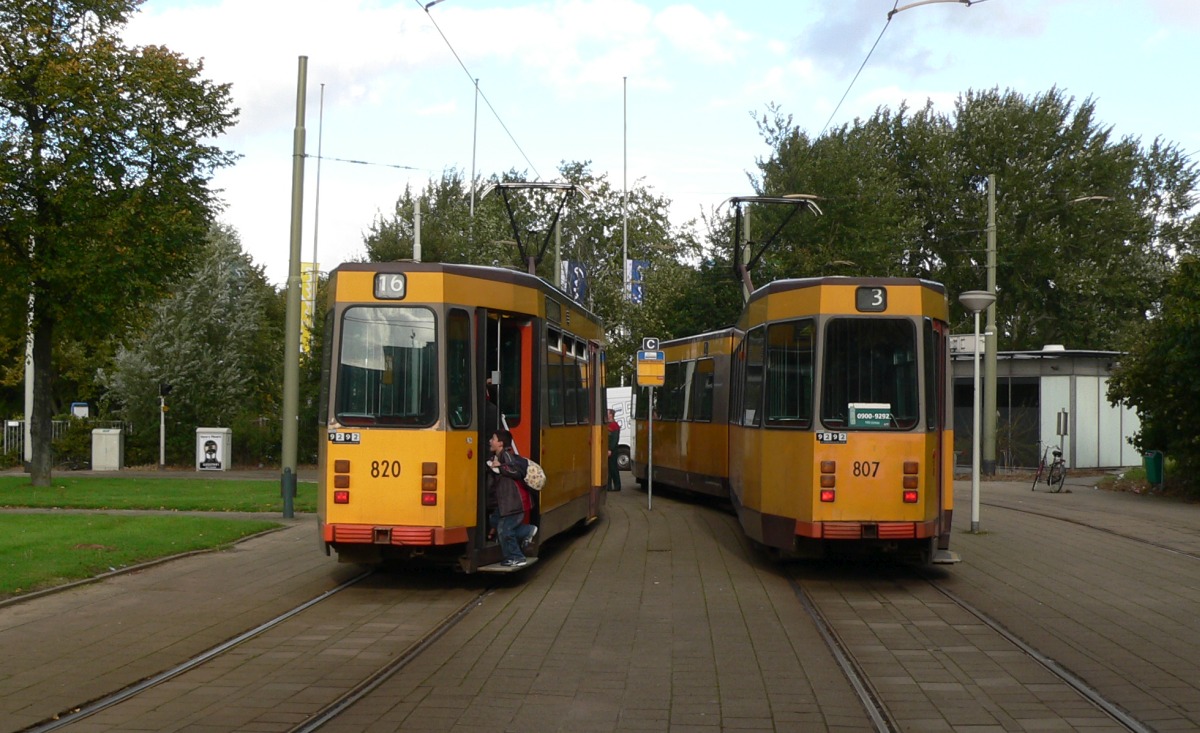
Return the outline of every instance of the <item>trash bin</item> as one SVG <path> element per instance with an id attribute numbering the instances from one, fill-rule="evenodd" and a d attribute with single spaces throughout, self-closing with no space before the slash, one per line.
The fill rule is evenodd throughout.
<path id="1" fill-rule="evenodd" d="M 1146 474 L 1147 481 L 1152 485 L 1162 485 L 1164 478 L 1164 457 L 1162 452 L 1157 450 L 1152 450 L 1145 453 L 1143 457 L 1144 467 Z"/>

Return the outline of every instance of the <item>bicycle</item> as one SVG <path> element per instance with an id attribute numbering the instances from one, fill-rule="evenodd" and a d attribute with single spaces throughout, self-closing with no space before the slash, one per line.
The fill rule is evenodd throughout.
<path id="1" fill-rule="evenodd" d="M 1046 456 L 1051 450 L 1049 445 L 1044 451 L 1032 484 L 1031 491 L 1035 490 L 1044 473 L 1047 486 L 1055 493 L 1060 493 L 1064 485 L 1067 469 L 1061 449 L 1053 448 L 1051 463 L 1047 466 Z"/>

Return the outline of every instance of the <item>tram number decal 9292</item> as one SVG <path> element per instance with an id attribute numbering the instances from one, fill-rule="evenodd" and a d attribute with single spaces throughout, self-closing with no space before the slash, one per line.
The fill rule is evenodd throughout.
<path id="1" fill-rule="evenodd" d="M 847 432 L 818 432 L 817 435 L 818 442 L 822 444 L 847 444 Z"/>

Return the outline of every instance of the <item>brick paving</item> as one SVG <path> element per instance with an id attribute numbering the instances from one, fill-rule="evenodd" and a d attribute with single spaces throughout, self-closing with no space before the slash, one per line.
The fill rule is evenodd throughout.
<path id="1" fill-rule="evenodd" d="M 516 582 L 506 583 L 423 654 L 325 730 L 542 731 L 871 730 L 870 721 L 796 598 L 786 570 L 749 549 L 728 512 L 656 491 L 652 510 L 627 479 L 626 491 L 608 495 L 607 517 L 593 527 L 544 546 L 540 562 Z M 1200 551 L 1200 506 L 1094 490 L 1072 475 L 1068 493 L 1030 492 L 1027 481 L 982 483 L 981 534 L 969 534 L 970 483 L 958 482 L 954 546 L 965 562 L 935 573 L 947 587 L 1158 731 L 1200 729 L 1200 560 L 1034 514 L 1048 514 L 1162 542 L 1186 552 Z M 238 545 L 234 551 L 196 556 L 0 609 L 0 730 L 14 730 L 169 666 L 330 588 L 356 572 L 319 552 L 313 517 L 301 516 L 281 531 Z M 852 590 L 832 570 L 809 567 L 802 580 L 837 589 L 840 599 L 819 601 L 898 721 L 910 730 L 1112 730 L 1114 725 L 996 635 L 908 575 L 899 582 L 868 576 Z M 285 730 L 299 710 L 280 705 L 257 718 L 255 730 Z M 194 691 L 197 700 L 234 693 L 200 675 Z M 175 729 L 232 730 L 211 713 Z M 320 692 L 310 682 L 282 692 L 298 700 Z M 296 648 L 285 641 L 267 654 L 286 655 Z M 146 710 L 142 725 L 154 730 L 155 712 Z"/>

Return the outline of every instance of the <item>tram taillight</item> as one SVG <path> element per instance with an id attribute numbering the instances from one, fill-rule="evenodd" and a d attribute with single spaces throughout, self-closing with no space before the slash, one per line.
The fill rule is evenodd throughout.
<path id="1" fill-rule="evenodd" d="M 820 501 L 826 503 L 831 503 L 835 501 L 836 492 L 832 489 L 822 489 L 820 492 Z"/>
<path id="2" fill-rule="evenodd" d="M 918 491 L 914 490 L 903 490 L 903 503 L 917 503 L 918 501 L 919 495 Z"/>
<path id="3" fill-rule="evenodd" d="M 333 499 L 335 504 L 348 504 L 350 497 L 348 490 L 336 490 L 333 494 Z"/>
<path id="4" fill-rule="evenodd" d="M 436 462 L 422 462 L 421 497 L 421 502 L 422 506 L 436 506 L 438 502 L 437 492 L 438 484 L 437 474 L 438 472 L 438 467 Z"/>

